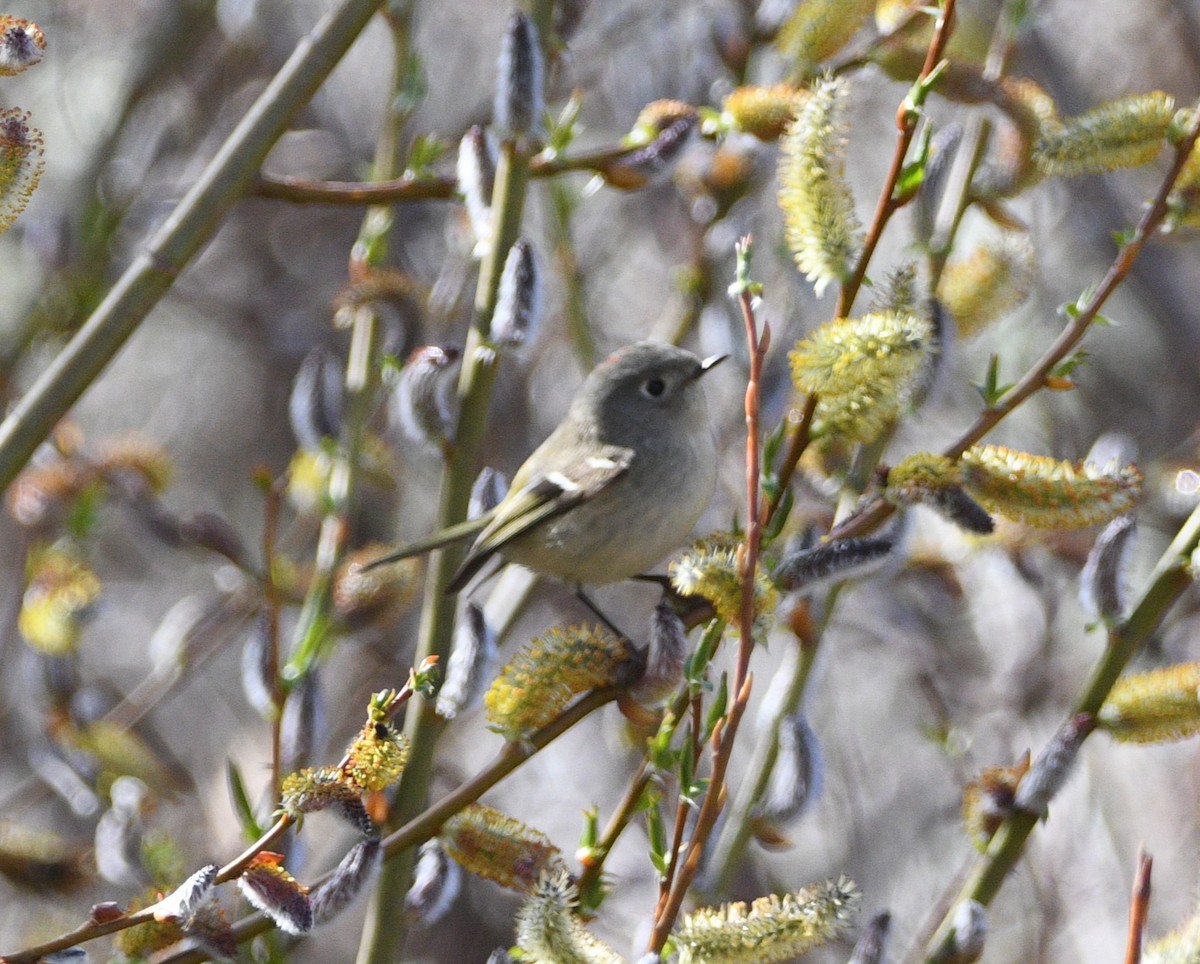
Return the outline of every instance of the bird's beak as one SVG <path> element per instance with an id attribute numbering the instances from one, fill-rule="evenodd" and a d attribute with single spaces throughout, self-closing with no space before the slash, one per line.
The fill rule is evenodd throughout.
<path id="1" fill-rule="evenodd" d="M 697 377 L 706 373 L 714 368 L 730 356 L 724 354 L 710 356 L 702 360 L 700 364 L 700 371 Z"/>

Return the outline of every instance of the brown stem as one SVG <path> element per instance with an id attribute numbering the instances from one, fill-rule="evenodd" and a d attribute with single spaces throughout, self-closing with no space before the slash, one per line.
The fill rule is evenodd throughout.
<path id="1" fill-rule="evenodd" d="M 254 196 L 297 203 L 347 205 L 386 205 L 414 201 L 454 199 L 457 189 L 457 181 L 454 177 L 404 175 L 392 179 L 369 182 L 342 182 L 260 173 L 252 184 L 251 192 Z M 546 178 L 573 171 L 591 171 L 602 173 L 614 162 L 639 148 L 615 146 L 575 155 L 546 156 L 541 154 L 530 159 L 529 168 L 531 177 Z"/>
<path id="2" fill-rule="evenodd" d="M 1168 213 L 1168 199 L 1177 179 L 1200 136 L 1200 111 L 1197 111 L 1184 135 L 1175 146 L 1175 157 L 1152 202 L 1142 215 L 1132 236 L 1120 249 L 1101 281 L 1060 334 L 1031 368 L 996 404 L 982 411 L 973 424 L 957 439 L 943 450 L 942 455 L 955 459 L 979 441 L 1012 411 L 1044 386 L 1050 373 L 1084 337 L 1110 296 L 1128 276 L 1136 259 L 1149 238 L 1156 232 Z M 841 539 L 869 532 L 891 515 L 895 508 L 877 497 L 860 512 L 835 528 L 829 535 L 829 539 Z"/>
<path id="3" fill-rule="evenodd" d="M 1144 847 L 1139 847 L 1137 864 L 1132 891 L 1126 950 L 1124 960 L 1125 964 L 1141 964 L 1143 936 L 1151 897 L 1151 880 L 1152 858 L 1145 852 Z"/>
<path id="4" fill-rule="evenodd" d="M 752 239 L 747 235 L 738 245 L 739 267 L 738 271 L 739 297 L 749 351 L 749 369 L 745 399 L 747 434 L 746 452 L 747 530 L 739 552 L 741 582 L 740 639 L 733 684 L 734 698 L 725 720 L 715 728 L 712 738 L 712 767 L 708 787 L 699 811 L 682 866 L 676 870 L 669 893 L 656 910 L 648 952 L 661 953 L 699 867 L 706 844 L 726 800 L 725 777 L 739 726 L 749 700 L 753 679 L 749 672 L 749 664 L 754 646 L 754 587 L 762 533 L 759 498 L 761 481 L 760 446 L 760 386 L 763 361 L 770 342 L 770 328 L 764 324 L 761 336 L 753 312 L 753 289 L 747 276 Z"/>
<path id="5" fill-rule="evenodd" d="M 896 121 L 898 132 L 895 150 L 876 207 L 872 220 L 865 237 L 862 252 L 851 275 L 842 286 L 834 317 L 847 317 L 865 277 L 867 269 L 886 226 L 892 216 L 908 199 L 897 197 L 896 189 L 903 171 L 905 159 L 917 127 L 918 113 L 907 97 L 897 112 Z M 954 26 L 955 0 L 946 0 L 936 23 L 934 34 L 914 89 L 923 84 L 941 61 Z"/>
<path id="6" fill-rule="evenodd" d="M 429 839 L 449 817 L 471 803 L 532 756 L 581 720 L 614 699 L 620 693 L 616 687 L 591 691 L 573 704 L 557 718 L 523 741 L 507 743 L 488 767 L 413 820 L 384 839 L 383 850 L 386 859 Z M 52 940 L 14 954 L 0 956 L 0 964 L 36 964 L 45 955 L 152 920 L 153 908 L 146 908 L 133 914 L 102 923 L 90 921 L 70 932 Z M 237 877 L 253 857 L 276 841 L 294 822 L 285 814 L 250 847 L 218 872 L 217 884 Z M 275 925 L 266 915 L 254 914 L 234 924 L 234 935 L 239 943 L 272 929 Z M 158 964 L 191 964 L 211 959 L 204 951 L 194 948 L 177 952 L 161 960 Z M 393 714 L 412 694 L 412 677 L 387 708 Z M 327 873 L 313 882 L 314 887 L 331 876 Z"/>
<path id="7" fill-rule="evenodd" d="M 616 841 L 631 821 L 638 808 L 644 792 L 650 781 L 652 772 L 647 760 L 643 759 L 620 802 L 611 816 L 598 842 L 591 849 L 591 857 L 581 871 L 577 879 L 577 889 L 580 894 L 586 894 L 601 875 L 605 861 Z"/>
<path id="8" fill-rule="evenodd" d="M 1175 158 L 1153 201 L 1143 214 L 1131 239 L 1123 245 L 1098 286 L 1081 309 L 1037 362 L 997 404 L 983 411 L 972 426 L 957 440 L 944 450 L 945 455 L 954 459 L 978 441 L 1009 413 L 1031 395 L 1044 386 L 1047 377 L 1084 336 L 1110 295 L 1126 278 L 1145 244 L 1163 221 L 1168 211 L 1168 197 L 1200 134 L 1200 112 L 1196 113 L 1184 137 L 1176 146 Z"/>
<path id="9" fill-rule="evenodd" d="M 818 400 L 817 395 L 807 395 L 799 418 L 789 435 L 787 447 L 777 475 L 777 491 L 771 500 L 766 504 L 761 520 L 761 526 L 766 527 L 772 521 L 784 494 L 789 488 L 799 461 L 811 440 L 811 427 Z"/>

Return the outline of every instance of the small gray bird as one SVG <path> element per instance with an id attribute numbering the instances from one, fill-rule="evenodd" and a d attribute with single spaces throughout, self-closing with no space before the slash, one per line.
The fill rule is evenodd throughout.
<path id="1" fill-rule="evenodd" d="M 718 355 L 703 361 L 685 350 L 663 343 L 641 342 L 617 351 L 591 371 L 556 430 L 520 466 L 505 497 L 485 516 L 442 531 L 369 564 L 374 566 L 424 552 L 479 532 L 447 591 L 460 591 L 492 555 L 573 584 L 604 584 L 626 579 L 648 569 L 683 543 L 713 495 L 716 477 L 716 453 L 699 378 L 726 357 Z"/>

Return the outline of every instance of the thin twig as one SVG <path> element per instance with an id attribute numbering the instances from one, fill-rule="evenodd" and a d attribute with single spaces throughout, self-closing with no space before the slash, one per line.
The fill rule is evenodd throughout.
<path id="1" fill-rule="evenodd" d="M 1142 953 L 1143 938 L 1151 895 L 1151 881 L 1152 859 L 1141 846 L 1138 851 L 1137 864 L 1132 890 L 1126 950 L 1124 964 L 1140 964 Z"/>
<path id="2" fill-rule="evenodd" d="M 213 237 L 231 207 L 246 193 L 264 158 L 297 112 L 311 98 L 380 5 L 381 0 L 343 0 L 313 27 L 224 143 L 198 180 L 80 329 L 0 424 L 0 491 L 7 488 L 41 442 L 95 379 L 168 289 L 196 253 Z"/>
<path id="3" fill-rule="evenodd" d="M 522 741 L 506 743 L 490 764 L 461 786 L 422 812 L 383 840 L 382 848 L 385 861 L 394 861 L 399 855 L 409 853 L 420 844 L 434 836 L 447 819 L 475 801 L 559 736 L 620 695 L 619 688 L 610 687 L 592 691 L 571 705 L 556 719 Z M 255 913 L 237 922 L 233 927 L 234 936 L 239 944 L 274 928 L 274 922 L 264 914 Z M 209 955 L 197 948 L 179 951 L 159 960 L 157 964 L 197 964 L 210 959 Z M 311 887 L 316 887 L 332 875 L 328 873 L 312 881 Z"/>
<path id="4" fill-rule="evenodd" d="M 267 663 L 270 669 L 271 731 L 271 799 L 278 799 L 282 778 L 282 712 L 285 698 L 280 659 L 280 622 L 282 606 L 282 597 L 275 575 L 275 557 L 278 533 L 279 514 L 286 483 L 280 477 L 272 483 L 266 494 L 262 543 L 263 565 L 263 590 L 267 622 Z"/>
<path id="5" fill-rule="evenodd" d="M 753 309 L 756 286 L 749 279 L 751 239 L 747 236 L 738 243 L 738 275 L 735 283 L 746 331 L 749 359 L 749 369 L 745 399 L 747 434 L 746 451 L 747 529 L 738 553 L 741 580 L 740 637 L 732 688 L 734 698 L 726 717 L 716 727 L 712 736 L 712 764 L 709 782 L 695 822 L 682 865 L 676 871 L 669 894 L 656 910 L 648 952 L 661 953 L 700 865 L 701 856 L 727 798 L 725 777 L 740 723 L 748 703 L 753 681 L 749 665 L 754 646 L 754 592 L 762 530 L 760 522 L 760 384 L 763 361 L 770 342 L 770 329 L 765 323 L 760 335 Z"/>
<path id="6" fill-rule="evenodd" d="M 406 174 L 391 179 L 365 182 L 332 181 L 294 176 L 273 175 L 263 172 L 252 183 L 251 192 L 254 196 L 297 203 L 340 205 L 388 205 L 417 201 L 455 199 L 458 188 L 455 177 Z M 641 148 L 616 145 L 574 155 L 540 154 L 529 159 L 529 175 L 535 178 L 549 178 L 572 171 L 590 171 L 602 174 L 614 163 Z"/>
<path id="7" fill-rule="evenodd" d="M 1066 719 L 1070 720 L 1083 716 L 1095 718 L 1117 679 L 1146 640 L 1155 632 L 1174 604 L 1193 583 L 1189 568 L 1192 554 L 1200 544 L 1200 511 L 1198 507 L 1186 521 L 1160 559 L 1138 603 L 1128 617 L 1110 630 L 1107 646 L 1090 679 Z M 985 854 L 978 859 L 945 917 L 926 946 L 925 964 L 947 964 L 952 958 L 954 932 L 953 909 L 966 901 L 975 901 L 986 907 L 992 901 L 1023 852 L 1025 843 L 1040 819 L 1040 815 L 1017 808 L 1003 823 L 992 839 Z"/>
<path id="8" fill-rule="evenodd" d="M 1101 281 L 1072 316 L 1069 323 L 1038 360 L 996 404 L 983 410 L 972 425 L 957 439 L 944 448 L 942 454 L 955 459 L 979 441 L 1012 411 L 1045 385 L 1047 378 L 1085 336 L 1111 295 L 1128 276 L 1136 259 L 1147 242 L 1157 231 L 1168 213 L 1168 198 L 1200 134 L 1200 111 L 1197 110 L 1185 134 L 1175 146 L 1175 157 L 1154 198 L 1143 214 L 1132 236 L 1122 245 Z M 829 539 L 840 539 L 863 534 L 875 528 L 893 513 L 894 507 L 877 497 L 855 515 L 829 533 Z"/>
<path id="9" fill-rule="evenodd" d="M 927 81 L 941 62 L 954 25 L 955 11 L 955 0 L 945 0 L 936 22 L 934 33 L 921 70 L 909 96 L 905 98 L 896 114 L 897 139 L 892 159 L 876 207 L 871 223 L 865 235 L 862 251 L 853 271 L 841 288 L 834 317 L 848 317 L 875 250 L 891 217 L 908 199 L 897 195 L 897 187 L 904 169 L 904 162 L 917 128 L 920 104 L 927 90 Z"/>
<path id="10" fill-rule="evenodd" d="M 610 817 L 609 821 L 597 844 L 591 848 L 591 858 L 581 872 L 578 881 L 578 891 L 586 894 L 594 882 L 602 873 L 604 863 L 620 835 L 632 820 L 646 788 L 657 772 L 649 759 L 649 746 L 646 754 L 642 760 L 618 806 Z M 692 698 L 692 682 L 686 679 L 668 702 L 664 711 L 664 719 L 668 716 L 677 719 L 684 713 Z M 722 627 L 711 623 L 705 630 L 700 646 L 707 646 L 710 639 L 709 634 L 721 635 Z M 693 616 L 683 622 L 689 630 L 703 622 L 711 620 L 714 613 L 709 610 L 703 613 L 704 618 L 692 621 Z"/>
<path id="11" fill-rule="evenodd" d="M 112 920 L 101 922 L 89 921 L 67 934 L 17 953 L 0 956 L 0 964 L 34 964 L 46 955 L 153 920 L 155 908 L 151 907 Z M 295 824 L 295 818 L 284 812 L 275 823 L 241 853 L 219 870 L 213 884 L 219 884 L 237 878 L 257 855 L 273 845 Z M 415 691 L 416 675 L 410 671 L 409 678 L 383 709 L 385 716 L 392 717 L 409 701 Z M 537 746 L 537 739 L 548 741 L 562 731 L 552 729 L 573 712 L 578 713 L 578 702 L 558 720 L 544 728 L 531 739 L 531 745 Z M 350 755 L 345 753 L 335 768 L 341 770 L 349 763 Z M 422 664 L 421 671 L 428 671 L 430 664 Z"/>
<path id="12" fill-rule="evenodd" d="M 604 863 L 616 842 L 632 820 L 638 809 L 653 772 L 647 759 L 643 759 L 630 782 L 621 800 L 614 810 L 597 843 L 590 848 L 589 858 L 577 878 L 577 888 L 580 894 L 586 894 L 602 874 Z"/>

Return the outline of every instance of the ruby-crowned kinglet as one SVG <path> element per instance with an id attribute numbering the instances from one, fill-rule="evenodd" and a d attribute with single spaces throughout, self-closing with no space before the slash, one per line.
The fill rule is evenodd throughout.
<path id="1" fill-rule="evenodd" d="M 452 527 L 371 563 L 370 567 L 429 550 L 480 531 L 447 591 L 460 591 L 492 555 L 574 584 L 606 584 L 640 574 L 682 544 L 711 499 L 716 479 L 716 453 L 699 378 L 726 356 L 702 360 L 684 350 L 663 343 L 643 342 L 620 349 L 591 371 L 556 430 L 520 466 L 505 497 L 482 518 Z"/>

